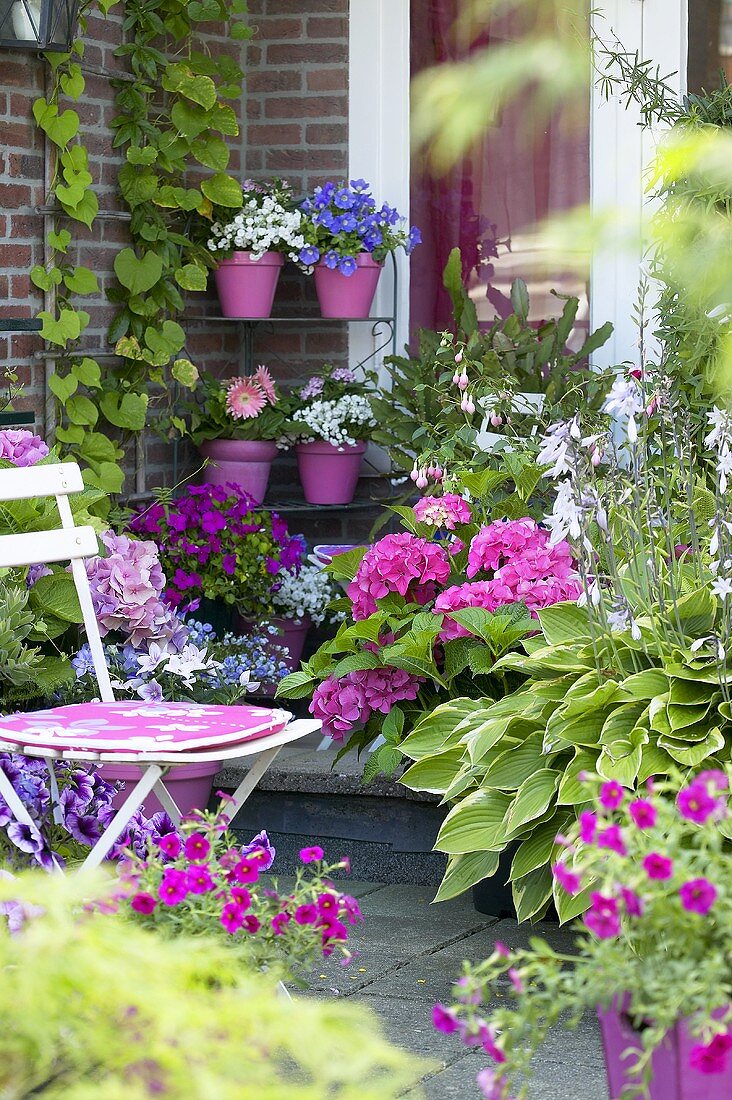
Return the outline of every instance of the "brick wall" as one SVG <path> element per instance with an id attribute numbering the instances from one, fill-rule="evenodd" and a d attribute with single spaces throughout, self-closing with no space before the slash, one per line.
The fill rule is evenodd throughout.
<path id="1" fill-rule="evenodd" d="M 345 178 L 348 170 L 347 137 L 347 0 L 252 0 L 250 19 L 258 31 L 253 41 L 243 44 L 215 42 L 215 47 L 239 51 L 247 77 L 240 111 L 242 127 L 240 139 L 231 139 L 231 171 L 258 177 L 285 176 L 300 192 L 329 177 Z M 45 63 L 31 53 L 1 51 L 0 82 L 0 317 L 32 317 L 43 305 L 43 297 L 30 283 L 28 272 L 43 256 L 44 143 L 31 115 L 32 101 L 44 92 Z M 78 109 L 101 210 L 113 215 L 122 211 L 116 192 L 116 176 L 121 157 L 111 146 L 109 123 L 116 113 L 109 78 L 125 73 L 124 60 L 114 58 L 114 49 L 122 40 L 121 13 L 89 19 L 84 64 L 87 89 Z M 281 325 L 263 323 L 256 332 L 255 352 L 282 379 L 304 377 L 324 361 L 345 354 L 345 327 L 339 324 Z M 43 427 L 44 386 L 43 343 L 36 334 L 0 335 L 0 364 L 16 367 L 24 388 L 17 407 L 34 409 Z M 196 363 L 225 375 L 239 369 L 242 339 L 236 324 L 196 320 L 189 324 L 187 350 Z M 90 231 L 74 222 L 74 239 L 79 242 L 74 261 L 93 268 L 103 288 L 111 284 L 114 254 L 128 242 L 125 218 L 100 216 Z M 273 313 L 318 313 L 311 281 L 289 271 L 282 279 Z M 110 353 L 105 331 L 113 312 L 102 293 L 82 303 L 92 319 L 84 338 L 84 349 Z M 171 447 L 152 437 L 145 446 L 148 485 L 170 483 Z M 190 311 L 199 318 L 219 313 L 214 294 L 192 298 Z"/>

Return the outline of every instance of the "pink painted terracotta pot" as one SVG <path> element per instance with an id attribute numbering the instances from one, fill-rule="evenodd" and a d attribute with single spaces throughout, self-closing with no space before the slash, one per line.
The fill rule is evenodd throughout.
<path id="1" fill-rule="evenodd" d="M 299 473 L 306 501 L 312 504 L 334 505 L 351 503 L 355 494 L 361 467 L 362 457 L 366 449 L 366 442 L 359 442 L 352 446 L 336 447 L 329 443 L 319 441 L 295 445 L 295 450 L 297 457 Z"/>
<path id="2" fill-rule="evenodd" d="M 662 1044 L 654 1053 L 652 1060 L 653 1075 L 648 1100 L 729 1100 L 732 1096 L 732 1058 L 723 1073 L 705 1074 L 690 1066 L 689 1057 L 692 1047 L 702 1041 L 691 1034 L 682 1019 L 667 1034 Z M 622 1090 L 631 1088 L 637 1082 L 628 1068 L 636 1059 L 622 1056 L 633 1048 L 641 1050 L 642 1043 L 627 1013 L 615 1005 L 607 1010 L 598 1008 L 597 1012 L 601 1028 L 610 1097 L 615 1098 L 621 1096 L 640 1100 L 643 1095 L 640 1086 L 637 1093 Z M 630 997 L 626 997 L 621 1007 L 626 1010 Z"/>
<path id="3" fill-rule="evenodd" d="M 238 621 L 238 629 L 241 634 L 247 635 L 254 632 L 259 632 L 271 625 L 277 629 L 278 635 L 272 635 L 272 641 L 287 650 L 289 656 L 284 659 L 288 667 L 295 672 L 299 667 L 306 638 L 312 624 L 311 620 L 307 615 L 302 619 L 294 619 L 272 616 L 265 622 L 248 618 L 240 617 Z"/>
<path id="4" fill-rule="evenodd" d="M 210 465 L 206 467 L 203 476 L 206 482 L 217 485 L 234 485 L 254 498 L 257 503 L 261 503 L 265 497 L 269 481 L 271 466 L 278 452 L 275 442 L 225 439 L 218 439 L 202 443 L 199 448 L 201 455 L 210 460 Z"/>
<path id="5" fill-rule="evenodd" d="M 165 783 L 183 815 L 189 814 L 195 809 L 206 809 L 210 798 L 214 777 L 221 767 L 221 762 L 206 761 L 202 763 L 183 765 L 168 773 Z M 125 789 L 113 797 L 113 805 L 118 809 L 124 802 L 134 784 L 140 777 L 141 769 L 132 764 L 104 764 L 99 770 L 106 781 L 125 781 Z M 151 793 L 143 802 L 143 813 L 149 817 L 163 808 L 155 794 Z"/>
<path id="6" fill-rule="evenodd" d="M 316 290 L 323 318 L 360 319 L 369 317 L 378 281 L 383 267 L 383 263 L 377 263 L 368 252 L 363 252 L 355 257 L 357 267 L 355 272 L 349 276 L 344 275 L 336 268 L 331 270 L 322 261 L 315 266 L 314 273 Z"/>
<path id="7" fill-rule="evenodd" d="M 284 258 L 281 253 L 267 252 L 258 260 L 253 260 L 250 252 L 236 251 L 228 258 L 220 260 L 215 272 L 215 280 L 223 317 L 264 318 L 270 316 L 277 285 Z"/>

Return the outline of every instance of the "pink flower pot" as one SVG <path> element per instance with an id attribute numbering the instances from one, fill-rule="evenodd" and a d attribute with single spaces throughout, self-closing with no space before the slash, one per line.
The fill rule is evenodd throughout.
<path id="1" fill-rule="evenodd" d="M 199 448 L 201 455 L 212 463 L 206 467 L 203 475 L 206 482 L 217 485 L 233 485 L 252 496 L 257 503 L 261 503 L 266 495 L 270 474 L 271 465 L 278 452 L 275 442 L 225 439 L 218 439 L 202 443 Z"/>
<path id="2" fill-rule="evenodd" d="M 359 442 L 352 446 L 336 447 L 328 443 L 320 441 L 295 445 L 295 451 L 297 456 L 299 473 L 306 501 L 312 504 L 334 505 L 350 503 L 354 498 L 360 471 L 362 457 L 366 449 L 366 442 Z"/>
<path id="3" fill-rule="evenodd" d="M 189 814 L 195 809 L 205 809 L 210 799 L 214 776 L 220 770 L 221 762 L 206 761 L 202 763 L 182 765 L 169 772 L 165 782 L 173 798 L 183 815 Z M 131 764 L 103 764 L 99 770 L 106 781 L 125 781 L 126 787 L 113 798 L 113 806 L 120 808 L 131 791 L 133 784 L 140 778 L 141 768 Z M 151 793 L 144 801 L 142 808 L 145 815 L 149 817 L 163 808 L 155 794 Z"/>
<path id="4" fill-rule="evenodd" d="M 727 1064 L 721 1073 L 704 1073 L 690 1065 L 690 1050 L 702 1042 L 700 1037 L 692 1036 L 682 1019 L 667 1034 L 662 1044 L 654 1053 L 652 1060 L 653 1075 L 649 1094 L 650 1100 L 728 1100 L 732 1095 L 732 1057 L 728 1055 Z M 642 1043 L 627 1014 L 614 1006 L 607 1010 L 598 1008 L 597 1012 L 601 1027 L 610 1097 L 636 1096 L 623 1090 L 636 1084 L 637 1080 L 629 1070 L 635 1060 L 633 1056 L 622 1058 L 629 1048 L 642 1049 Z M 640 1100 L 642 1092 L 639 1085 L 637 1096 Z M 628 996 L 622 1004 L 629 1004 Z"/>
<path id="5" fill-rule="evenodd" d="M 284 659 L 288 667 L 293 671 L 298 669 L 301 661 L 305 640 L 313 621 L 306 615 L 303 619 L 293 619 L 278 617 L 271 617 L 266 623 L 250 618 L 239 618 L 238 628 L 241 634 L 247 635 L 256 631 L 260 631 L 271 625 L 277 629 L 278 635 L 272 635 L 272 641 L 287 650 L 289 656 Z"/>
<path id="6" fill-rule="evenodd" d="M 270 316 L 277 284 L 284 259 L 282 254 L 275 252 L 267 252 L 258 260 L 253 260 L 250 252 L 235 251 L 230 258 L 220 260 L 215 273 L 215 280 L 223 317 L 264 318 Z"/>
<path id="7" fill-rule="evenodd" d="M 344 275 L 336 268 L 331 270 L 322 261 L 316 265 L 314 272 L 316 290 L 323 318 L 361 319 L 369 317 L 383 263 L 377 263 L 368 252 L 363 252 L 354 257 L 358 268 L 351 276 Z"/>

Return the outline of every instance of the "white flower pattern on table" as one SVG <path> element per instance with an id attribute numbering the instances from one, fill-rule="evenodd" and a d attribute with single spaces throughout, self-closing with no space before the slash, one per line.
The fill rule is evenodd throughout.
<path id="1" fill-rule="evenodd" d="M 179 704 L 171 703 L 159 706 L 142 706 L 133 702 L 98 702 L 67 705 L 44 711 L 28 712 L 0 718 L 0 738 L 18 745 L 54 748 L 67 747 L 79 750 L 144 752 L 169 750 L 173 752 L 220 747 L 280 732 L 290 720 L 291 714 L 285 710 L 248 706 L 224 706 Z"/>

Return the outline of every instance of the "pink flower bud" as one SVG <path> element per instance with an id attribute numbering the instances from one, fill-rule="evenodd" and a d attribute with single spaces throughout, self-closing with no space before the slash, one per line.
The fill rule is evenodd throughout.
<path id="1" fill-rule="evenodd" d="M 472 399 L 473 398 L 468 398 L 466 405 L 466 412 L 471 416 L 475 411 L 476 407 Z"/>
<path id="2" fill-rule="evenodd" d="M 452 381 L 455 386 L 459 386 L 460 382 L 460 374 L 456 371 L 454 375 L 453 376 Z"/>
<path id="3" fill-rule="evenodd" d="M 417 481 L 419 474 L 417 467 L 415 466 L 410 473 L 410 478 L 415 482 Z"/>
<path id="4" fill-rule="evenodd" d="M 434 478 L 435 476 L 435 469 L 433 466 L 429 466 L 426 471 L 426 474 L 428 478 Z"/>
<path id="5" fill-rule="evenodd" d="M 465 390 L 469 384 L 469 380 L 467 374 L 464 369 L 462 373 L 459 377 L 457 384 L 461 390 Z"/>
<path id="6" fill-rule="evenodd" d="M 490 418 L 490 423 L 493 427 L 497 427 L 501 426 L 503 422 L 503 418 L 499 415 L 494 413 Z"/>
<path id="7" fill-rule="evenodd" d="M 460 407 L 462 411 L 467 412 L 467 410 L 468 398 L 464 395 L 461 401 Z"/>
<path id="8" fill-rule="evenodd" d="M 441 481 L 443 477 L 443 470 L 438 466 L 434 468 L 434 477 L 436 481 Z"/>
<path id="9" fill-rule="evenodd" d="M 601 462 L 603 457 L 602 453 L 598 448 L 594 448 L 591 457 L 591 463 L 593 467 L 597 467 Z"/>
<path id="10" fill-rule="evenodd" d="M 420 473 L 416 480 L 416 486 L 421 489 L 427 487 L 428 481 L 424 474 Z"/>
<path id="11" fill-rule="evenodd" d="M 461 349 L 456 355 L 455 354 L 454 360 L 456 364 L 460 364 L 461 363 L 463 358 L 463 353 Z"/>

